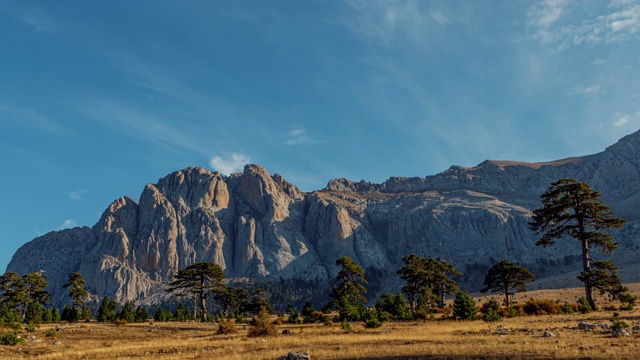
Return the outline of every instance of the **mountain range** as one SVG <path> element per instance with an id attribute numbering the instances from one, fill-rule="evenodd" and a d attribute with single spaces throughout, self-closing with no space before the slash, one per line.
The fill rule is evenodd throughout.
<path id="1" fill-rule="evenodd" d="M 332 179 L 323 190 L 303 192 L 278 174 L 272 175 L 259 165 L 246 165 L 243 172 L 227 176 L 195 166 L 180 170 L 145 186 L 138 200 L 124 195 L 109 205 L 95 225 L 51 232 L 26 243 L 14 255 L 6 270 L 22 274 L 43 270 L 48 279 L 53 302 L 60 305 L 68 301 L 67 290 L 62 287 L 71 272 L 82 272 L 87 282 L 87 289 L 96 299 L 107 295 L 120 302 L 133 301 L 138 304 L 157 304 L 168 296 L 164 289 L 177 271 L 199 261 L 212 261 L 223 268 L 227 278 L 272 281 L 297 280 L 328 284 L 339 271 L 334 262 L 342 256 L 350 256 L 364 268 L 376 291 L 397 291 L 402 284 L 395 273 L 402 265 L 401 257 L 412 253 L 447 260 L 465 274 L 459 279 L 464 289 L 475 290 L 481 287 L 485 272 L 495 262 L 506 259 L 528 267 L 540 278 L 571 272 L 579 269 L 580 250 L 576 241 L 560 241 L 550 249 L 535 246 L 536 237 L 528 228 L 532 209 L 541 206 L 539 197 L 553 182 L 565 176 L 589 183 L 627 224 L 614 234 L 621 245 L 615 260 L 622 264 L 635 264 L 640 257 L 640 131 L 625 137 L 599 154 L 541 163 L 488 160 L 474 167 L 453 166 L 441 173 L 425 177 L 392 177 L 380 184 L 344 179 Z"/>

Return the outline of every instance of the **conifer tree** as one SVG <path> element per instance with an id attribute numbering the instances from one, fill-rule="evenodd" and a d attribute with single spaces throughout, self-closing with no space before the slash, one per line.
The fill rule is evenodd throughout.
<path id="1" fill-rule="evenodd" d="M 358 320 L 358 307 L 367 301 L 366 297 L 361 294 L 368 292 L 364 286 L 367 282 L 364 271 L 354 260 L 346 256 L 336 260 L 336 265 L 342 267 L 338 274 L 331 292 L 332 301 L 331 306 L 337 309 L 342 320 Z"/>
<path id="2" fill-rule="evenodd" d="M 172 292 L 178 292 L 179 295 L 188 295 L 190 294 L 194 296 L 194 303 L 197 296 L 200 303 L 200 317 L 203 321 L 207 318 L 206 301 L 209 290 L 223 287 L 224 273 L 220 266 L 211 262 L 199 262 L 193 264 L 182 270 L 178 271 L 174 276 L 174 281 L 170 283 L 170 287 L 165 291 Z M 194 305 L 194 319 L 196 309 Z"/>
<path id="3" fill-rule="evenodd" d="M 511 307 L 512 303 L 511 299 L 514 294 L 515 293 L 510 290 L 513 289 L 517 292 L 526 291 L 526 283 L 534 280 L 535 276 L 524 267 L 517 265 L 507 260 L 503 260 L 489 269 L 484 281 L 485 288 L 481 289 L 480 292 L 502 292 L 505 297 L 504 303 L 507 308 Z"/>
<path id="4" fill-rule="evenodd" d="M 622 294 L 626 294 L 626 288 L 615 286 L 614 292 L 608 285 L 613 278 L 617 278 L 617 270 L 612 263 L 601 263 L 593 261 L 590 252 L 593 246 L 606 255 L 610 255 L 618 248 L 619 244 L 612 235 L 604 230 L 621 228 L 626 220 L 615 217 L 609 207 L 600 201 L 600 193 L 591 189 L 588 184 L 574 179 L 563 178 L 553 183 L 541 196 L 542 207 L 534 210 L 533 217 L 529 225 L 534 232 L 543 236 L 535 243 L 540 246 L 552 246 L 556 240 L 569 236 L 580 242 L 583 264 L 583 270 L 578 278 L 584 282 L 586 298 L 593 310 L 597 309 L 593 296 L 593 288 L 599 289 L 617 298 Z"/>
<path id="5" fill-rule="evenodd" d="M 407 297 L 411 311 L 415 316 L 417 309 L 417 300 L 420 295 L 428 299 L 431 307 L 437 306 L 443 307 L 446 294 L 455 293 L 458 289 L 458 283 L 451 279 L 450 276 L 462 275 L 453 265 L 443 260 L 439 261 L 433 258 L 423 258 L 415 254 L 411 254 L 402 258 L 405 264 L 401 269 L 397 271 L 401 278 L 407 282 L 403 287 L 402 291 Z"/>
<path id="6" fill-rule="evenodd" d="M 69 288 L 69 293 L 73 300 L 73 307 L 76 311 L 80 311 L 84 303 L 85 299 L 88 295 L 88 292 L 83 288 L 86 282 L 82 274 L 76 272 L 69 274 L 69 279 L 67 284 L 63 285 L 64 288 Z"/>

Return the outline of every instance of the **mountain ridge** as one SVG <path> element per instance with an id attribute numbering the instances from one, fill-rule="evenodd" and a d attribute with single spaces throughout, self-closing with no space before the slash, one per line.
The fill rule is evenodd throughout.
<path id="1" fill-rule="evenodd" d="M 603 195 L 602 200 L 612 206 L 617 215 L 630 220 L 623 230 L 616 233 L 625 251 L 637 252 L 640 241 L 640 131 L 623 138 L 600 153 L 540 163 L 488 160 L 473 167 L 452 166 L 439 174 L 423 177 L 391 177 L 381 184 L 333 178 L 322 190 L 303 192 L 277 174 L 272 175 L 260 165 L 246 164 L 243 172 L 226 176 L 198 167 L 189 167 L 171 173 L 154 183 L 146 184 L 138 201 L 126 195 L 110 203 L 94 226 L 51 232 L 24 245 L 15 253 L 6 270 L 22 274 L 42 270 L 48 275 L 54 303 L 61 304 L 69 300 L 62 286 L 71 272 L 82 272 L 87 280 L 87 288 L 94 297 L 111 296 L 121 302 L 129 300 L 148 304 L 157 303 L 168 296 L 162 289 L 175 272 L 197 261 L 212 261 L 220 265 L 229 278 L 251 278 L 271 281 L 294 280 L 328 282 L 336 275 L 335 259 L 348 255 L 376 275 L 380 289 L 395 291 L 400 285 L 394 271 L 400 267 L 402 256 L 413 253 L 447 259 L 466 275 L 461 280 L 466 288 L 473 289 L 481 284 L 485 269 L 498 259 L 507 258 L 530 267 L 542 276 L 553 270 L 568 271 L 578 254 L 570 242 L 561 242 L 551 249 L 535 247 L 535 237 L 527 227 L 532 208 L 539 207 L 539 195 L 554 181 L 565 176 L 588 182 Z"/>

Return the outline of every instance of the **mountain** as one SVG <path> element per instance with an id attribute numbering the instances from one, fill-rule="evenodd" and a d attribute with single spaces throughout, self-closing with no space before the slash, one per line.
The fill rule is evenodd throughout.
<path id="1" fill-rule="evenodd" d="M 45 269 L 55 304 L 67 302 L 67 292 L 62 287 L 71 271 L 84 274 L 89 292 L 97 297 L 110 296 L 121 302 L 129 300 L 147 304 L 157 303 L 167 296 L 163 289 L 178 270 L 198 261 L 212 261 L 222 266 L 228 278 L 250 278 L 271 281 L 302 280 L 324 284 L 336 275 L 335 259 L 348 255 L 365 268 L 376 291 L 396 291 L 401 285 L 394 271 L 402 266 L 401 257 L 412 253 L 446 259 L 465 274 L 460 281 L 470 290 L 480 288 L 487 268 L 503 258 L 525 265 L 541 277 L 579 269 L 579 251 L 577 242 L 563 241 L 551 248 L 535 247 L 536 236 L 527 228 L 532 209 L 540 206 L 539 196 L 553 182 L 565 176 L 585 181 L 602 193 L 602 200 L 613 207 L 615 214 L 629 221 L 616 235 L 622 246 L 618 251 L 621 261 L 635 263 L 640 257 L 640 132 L 635 132 L 598 154 L 543 163 L 528 163 L 509 161 L 486 161 L 473 168 L 454 166 L 439 174 L 422 178 L 393 177 L 381 184 L 343 179 L 330 180 L 325 189 L 306 193 L 277 174 L 271 175 L 259 165 L 246 165 L 243 172 L 226 177 L 219 173 L 193 167 L 171 173 L 154 184 L 147 184 L 138 201 L 128 197 L 118 199 L 108 206 L 95 226 L 51 232 L 24 245 L 15 253 L 6 270 L 22 274 Z"/>

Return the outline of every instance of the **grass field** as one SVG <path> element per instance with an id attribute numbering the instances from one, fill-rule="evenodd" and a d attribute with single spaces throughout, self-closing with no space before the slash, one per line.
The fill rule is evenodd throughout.
<path id="1" fill-rule="evenodd" d="M 546 358 L 575 359 L 640 359 L 640 334 L 615 339 L 608 330 L 581 331 L 577 329 L 578 322 L 607 323 L 612 316 L 613 311 L 600 311 L 586 314 L 529 316 L 506 319 L 500 322 L 437 320 L 413 322 L 385 322 L 383 327 L 375 330 L 364 329 L 361 323 L 353 323 L 352 332 L 346 333 L 337 324 L 287 325 L 277 326 L 278 330 L 289 329 L 292 334 L 260 338 L 246 337 L 247 325 L 236 325 L 238 332 L 232 335 L 216 335 L 217 325 L 206 323 L 166 323 L 154 322 L 116 326 L 112 324 L 89 323 L 42 325 L 35 333 L 20 332 L 27 342 L 14 346 L 0 346 L 0 358 L 87 359 L 274 359 L 291 351 L 307 352 L 314 359 L 421 359 L 426 358 L 449 359 L 523 359 Z M 622 319 L 632 326 L 638 325 L 640 310 L 621 312 Z M 531 292 L 526 295 L 541 298 L 537 295 L 560 295 L 560 289 L 552 292 Z M 45 337 L 48 331 L 57 327 L 56 337 Z M 545 331 L 551 331 L 555 337 L 543 337 Z"/>

